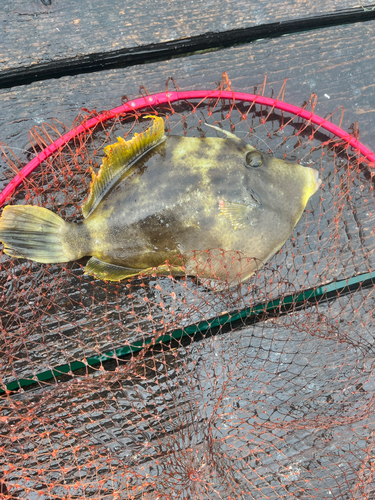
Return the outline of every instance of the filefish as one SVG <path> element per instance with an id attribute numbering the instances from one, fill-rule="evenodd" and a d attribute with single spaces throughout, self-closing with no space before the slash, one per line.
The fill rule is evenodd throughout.
<path id="1" fill-rule="evenodd" d="M 105 155 L 98 174 L 93 173 L 89 194 L 82 206 L 83 222 L 67 222 L 46 208 L 27 205 L 5 206 L 0 221 L 0 240 L 4 245 L 4 252 L 11 256 L 27 258 L 40 263 L 59 263 L 73 261 L 89 256 L 84 272 L 101 279 L 115 281 L 142 274 L 203 276 L 209 278 L 243 281 L 260 268 L 284 245 L 301 216 L 309 199 L 319 188 L 321 181 L 316 170 L 283 160 L 261 152 L 231 133 L 210 125 L 225 134 L 226 138 L 214 137 L 196 138 L 164 135 L 164 119 L 157 116 L 146 116 L 153 121 L 146 130 L 127 141 L 120 137 L 117 142 L 104 148 Z M 251 266 L 230 265 L 233 258 L 231 251 L 239 252 L 251 259 Z"/>

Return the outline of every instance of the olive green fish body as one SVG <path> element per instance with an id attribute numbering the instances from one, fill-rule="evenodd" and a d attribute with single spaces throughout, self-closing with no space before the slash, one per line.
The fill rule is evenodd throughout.
<path id="1" fill-rule="evenodd" d="M 87 273 L 109 279 L 120 279 L 160 266 L 160 274 L 170 274 L 171 268 L 162 268 L 166 260 L 174 264 L 173 274 L 183 274 L 180 266 L 185 265 L 187 274 L 195 275 L 210 256 L 204 250 L 213 249 L 236 251 L 265 263 L 277 252 L 289 237 L 302 214 L 308 199 L 316 190 L 320 183 L 316 171 L 262 154 L 228 132 L 228 138 L 193 138 L 173 136 L 165 138 L 161 128 L 163 120 L 157 117 L 154 121 L 154 133 L 142 134 L 130 142 L 120 141 L 107 149 L 107 161 L 93 181 L 90 195 L 82 209 L 87 220 L 79 224 L 60 223 L 59 230 L 65 260 L 73 260 L 85 256 L 92 256 L 86 267 Z M 206 267 L 204 277 L 228 278 L 228 269 L 218 260 L 214 267 Z M 2 227 L 0 220 L 0 240 L 5 242 L 7 252 L 18 255 L 23 249 L 10 246 L 4 235 L 5 219 Z M 252 268 L 242 272 L 240 280 L 246 279 L 257 267 L 255 263 Z M 196 259 L 180 258 L 188 255 L 193 251 L 198 251 Z M 231 279 L 239 272 L 238 267 L 232 265 Z M 143 148 L 137 144 L 143 141 Z"/>
<path id="2" fill-rule="evenodd" d="M 238 239 L 234 233 L 231 223 L 220 215 L 220 199 L 228 199 L 250 203 L 252 199 L 244 184 L 244 172 L 240 172 L 230 164 L 220 167 L 226 156 L 225 140 L 216 138 L 201 139 L 174 137 L 172 136 L 136 163 L 134 172 L 120 181 L 85 222 L 92 237 L 92 254 L 115 264 L 136 268 L 142 268 L 159 265 L 167 258 L 193 250 L 199 250 L 224 246 L 228 248 Z"/>

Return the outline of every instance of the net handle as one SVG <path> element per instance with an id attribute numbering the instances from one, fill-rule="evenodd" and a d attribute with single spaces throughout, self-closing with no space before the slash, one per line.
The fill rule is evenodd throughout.
<path id="1" fill-rule="evenodd" d="M 275 108 L 293 114 L 309 121 L 319 126 L 332 133 L 346 142 L 362 155 L 370 163 L 375 163 L 375 155 L 365 146 L 347 132 L 323 118 L 299 107 L 271 98 L 258 95 L 238 92 L 218 90 L 199 90 L 195 91 L 167 92 L 144 96 L 140 98 L 124 103 L 123 105 L 101 113 L 63 135 L 40 153 L 23 168 L 9 183 L 0 194 L 0 207 L 3 205 L 8 196 L 12 194 L 21 183 L 28 176 L 45 160 L 49 157 L 61 147 L 80 134 L 94 127 L 98 124 L 113 118 L 118 114 L 122 114 L 147 107 L 169 104 L 179 100 L 200 99 L 212 98 L 242 101 L 247 101 Z"/>

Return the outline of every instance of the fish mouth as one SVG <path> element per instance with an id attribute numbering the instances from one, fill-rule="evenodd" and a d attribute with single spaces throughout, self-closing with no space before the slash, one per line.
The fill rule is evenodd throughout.
<path id="1" fill-rule="evenodd" d="M 305 186 L 303 190 L 304 194 L 303 196 L 305 205 L 310 197 L 316 193 L 320 187 L 322 183 L 322 181 L 319 176 L 319 172 L 313 168 L 300 165 L 300 166 L 304 171 L 305 182 Z"/>
<path id="2" fill-rule="evenodd" d="M 322 181 L 320 177 L 319 178 L 319 173 L 317 170 L 310 168 L 312 170 L 313 184 L 314 188 L 313 194 L 319 189 L 322 183 Z"/>

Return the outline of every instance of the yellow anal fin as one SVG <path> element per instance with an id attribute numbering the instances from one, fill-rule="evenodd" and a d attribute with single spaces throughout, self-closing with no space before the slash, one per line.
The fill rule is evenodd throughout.
<path id="1" fill-rule="evenodd" d="M 184 276 L 185 272 L 183 268 L 179 266 L 168 265 L 164 264 L 154 268 L 152 267 L 144 269 L 127 268 L 104 262 L 92 256 L 85 266 L 84 274 L 91 275 L 97 278 L 110 281 L 119 281 L 128 278 L 143 275 L 161 275 Z"/>
<path id="2" fill-rule="evenodd" d="M 110 281 L 117 281 L 122 280 L 129 277 L 136 276 L 140 275 L 143 271 L 142 269 L 135 269 L 127 268 L 119 266 L 104 262 L 92 256 L 85 266 L 84 274 L 95 276 L 97 278 Z"/>
<path id="3" fill-rule="evenodd" d="M 160 143 L 165 139 L 164 130 L 164 120 L 160 117 L 148 115 L 144 117 L 153 119 L 152 125 L 140 134 L 135 133 L 133 138 L 127 141 L 119 136 L 117 142 L 104 148 L 106 155 L 103 159 L 100 169 L 97 175 L 93 173 L 88 197 L 82 206 L 83 217 L 87 218 L 98 205 L 107 192 L 114 186 L 119 179 L 126 171 L 129 165 L 148 150 Z"/>
<path id="4" fill-rule="evenodd" d="M 249 205 L 239 203 L 229 202 L 222 200 L 220 200 L 219 204 L 220 214 L 226 217 L 232 224 L 234 230 L 244 229 L 250 225 L 252 225 L 249 216 L 252 207 Z"/>

